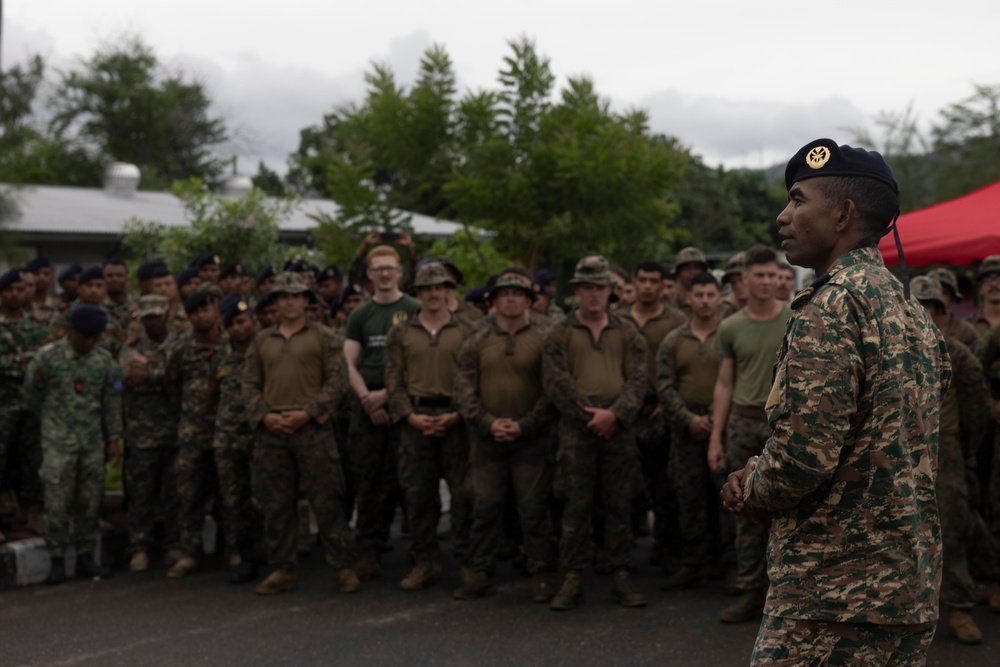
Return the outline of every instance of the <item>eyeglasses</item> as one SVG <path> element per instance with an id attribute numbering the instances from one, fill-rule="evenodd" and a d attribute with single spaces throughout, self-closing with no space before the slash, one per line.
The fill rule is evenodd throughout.
<path id="1" fill-rule="evenodd" d="M 1000 274 L 996 273 L 990 273 L 980 278 L 980 283 L 985 283 L 1000 282 Z"/>
<path id="2" fill-rule="evenodd" d="M 401 268 L 398 266 L 383 266 L 379 267 L 369 267 L 368 270 L 374 273 L 391 273 L 396 271 Z"/>

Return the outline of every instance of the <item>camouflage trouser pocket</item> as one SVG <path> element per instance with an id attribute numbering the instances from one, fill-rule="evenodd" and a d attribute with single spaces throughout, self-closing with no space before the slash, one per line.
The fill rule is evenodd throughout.
<path id="1" fill-rule="evenodd" d="M 64 456 L 54 456 L 50 454 L 45 454 L 39 470 L 39 477 L 44 484 L 49 485 L 56 485 L 60 484 L 65 475 L 65 471 L 70 459 Z"/>

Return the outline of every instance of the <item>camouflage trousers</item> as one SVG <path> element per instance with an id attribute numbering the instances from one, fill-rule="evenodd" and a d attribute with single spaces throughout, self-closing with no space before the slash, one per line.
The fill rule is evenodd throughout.
<path id="1" fill-rule="evenodd" d="M 179 539 L 181 551 L 188 556 L 197 557 L 202 547 L 202 529 L 217 487 L 217 475 L 213 449 L 209 447 L 183 446 L 179 447 L 175 465 L 177 483 Z"/>
<path id="2" fill-rule="evenodd" d="M 321 424 L 311 420 L 290 437 L 281 436 L 261 427 L 256 430 L 253 458 L 253 480 L 256 497 L 264 516 L 264 537 L 271 566 L 294 569 L 297 565 L 298 521 L 298 504 L 299 488 L 303 490 L 318 524 L 320 540 L 326 552 L 327 561 L 339 569 L 353 564 L 353 541 L 344 512 L 343 503 L 345 484 L 332 426 L 329 422 Z"/>
<path id="3" fill-rule="evenodd" d="M 678 509 L 676 491 L 668 475 L 668 471 L 671 447 L 671 434 L 662 415 L 653 419 L 652 414 L 658 405 L 646 405 L 641 411 L 635 424 L 635 438 L 639 453 L 644 482 L 642 506 L 652 508 L 654 515 L 653 535 L 655 552 L 662 552 L 668 549 L 672 552 L 676 551 L 679 539 Z"/>
<path id="4" fill-rule="evenodd" d="M 526 439 L 512 443 L 497 443 L 493 439 L 476 433 L 472 435 L 467 482 L 472 504 L 472 519 L 466 565 L 478 572 L 493 572 L 503 532 L 504 512 L 509 488 L 513 490 L 522 533 L 527 570 L 530 574 L 554 571 L 555 559 L 550 508 L 552 492 L 552 468 L 549 455 L 549 443 L 533 439 Z"/>
<path id="5" fill-rule="evenodd" d="M 75 453 L 62 451 L 57 443 L 43 443 L 43 459 L 40 474 L 44 487 L 46 513 L 45 526 L 45 543 L 52 557 L 62 557 L 67 546 L 75 542 L 78 553 L 88 553 L 95 549 L 99 535 L 99 519 L 105 476 L 105 454 L 103 444 L 95 442 L 89 452 Z M 71 539 L 70 532 L 71 523 L 76 534 Z"/>
<path id="6" fill-rule="evenodd" d="M 42 458 L 39 419 L 36 415 L 25 409 L 0 406 L 0 484 L 2 484 L 6 473 L 15 473 L 7 470 L 7 462 L 13 460 L 17 462 L 16 474 L 10 475 L 17 478 L 15 491 L 22 509 L 41 508 L 44 502 L 44 489 L 39 474 Z"/>
<path id="7" fill-rule="evenodd" d="M 350 436 L 346 451 L 353 472 L 356 489 L 356 510 L 357 514 L 355 528 L 359 552 L 372 552 L 379 556 L 388 538 L 397 499 L 400 493 L 397 469 L 400 429 L 399 425 L 376 426 L 359 406 L 351 413 Z"/>
<path id="8" fill-rule="evenodd" d="M 737 567 L 736 585 L 741 590 L 767 589 L 769 582 L 766 571 L 766 555 L 769 529 L 765 526 L 755 524 L 742 517 L 736 517 L 735 522 L 736 531 L 735 544 Z M 729 471 L 743 469 L 749 458 L 760 454 L 771 432 L 762 409 L 760 416 L 747 416 L 739 406 L 733 406 L 726 427 L 726 454 Z"/>
<path id="9" fill-rule="evenodd" d="M 935 488 L 939 510 L 943 548 L 943 560 L 940 604 L 957 609 L 972 609 L 975 605 L 975 585 L 969 572 L 967 545 L 973 534 L 972 511 L 968 499 L 964 460 L 959 440 L 942 434 L 939 445 L 938 470 Z"/>
<path id="10" fill-rule="evenodd" d="M 164 521 L 164 548 L 168 550 L 179 546 L 179 529 L 178 525 L 179 501 L 177 489 L 176 461 L 178 450 L 174 445 L 142 448 L 128 448 L 125 454 L 124 479 L 128 502 L 130 552 L 147 551 L 151 546 L 154 511 L 158 502 L 162 509 Z"/>
<path id="11" fill-rule="evenodd" d="M 891 665 L 895 667 L 913 667 L 926 665 L 926 653 L 933 639 L 935 623 L 908 625 L 879 625 L 867 623 L 845 623 L 785 618 L 765 615 L 760 626 L 750 664 L 755 667 L 807 667 L 820 666 Z"/>
<path id="12" fill-rule="evenodd" d="M 562 518 L 562 533 L 559 545 L 561 565 L 565 571 L 583 570 L 592 560 L 593 536 L 593 521 L 595 498 L 600 501 L 604 514 L 602 543 L 612 567 L 616 570 L 632 568 L 635 540 L 630 524 L 632 499 L 641 488 L 642 476 L 633 430 L 622 430 L 608 441 L 595 435 L 583 427 L 562 418 L 558 426 L 559 444 L 555 471 L 554 494 L 565 501 Z"/>
<path id="13" fill-rule="evenodd" d="M 440 499 L 440 479 L 446 480 L 450 495 L 451 540 L 455 559 L 462 563 L 467 552 L 471 519 L 471 500 L 466 488 L 466 475 L 469 459 L 469 440 L 464 423 L 460 422 L 443 437 L 427 437 L 405 423 L 401 427 L 399 454 L 399 480 L 404 493 L 411 540 L 409 552 L 413 561 L 440 559 L 437 530 L 441 512 Z M 451 412 L 452 408 L 420 408 L 419 414 L 437 415 Z"/>
<path id="14" fill-rule="evenodd" d="M 252 458 L 252 447 L 218 447 L 214 449 L 215 464 L 218 472 L 219 494 L 223 534 L 227 553 L 236 553 L 239 547 L 241 537 L 250 536 L 253 527 Z"/>
<path id="15" fill-rule="evenodd" d="M 679 556 L 683 564 L 699 568 L 709 562 L 713 539 L 710 512 L 718 513 L 724 562 L 734 560 L 734 556 L 730 553 L 735 529 L 731 520 L 724 522 L 730 515 L 722 510 L 718 492 L 724 482 L 722 474 L 712 473 L 707 464 L 707 451 L 708 439 L 694 439 L 687 430 L 674 425 L 671 429 L 671 444 L 669 469 L 671 481 L 676 492 L 679 527 Z"/>

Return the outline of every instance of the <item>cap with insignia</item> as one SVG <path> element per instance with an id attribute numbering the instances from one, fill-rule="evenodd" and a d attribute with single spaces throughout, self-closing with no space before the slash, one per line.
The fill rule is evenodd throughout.
<path id="1" fill-rule="evenodd" d="M 474 304 L 481 304 L 486 303 L 490 289 L 486 286 L 477 286 L 467 291 L 463 300 Z"/>
<path id="2" fill-rule="evenodd" d="M 189 315 L 206 305 L 216 303 L 219 301 L 217 293 L 211 290 L 196 290 L 187 298 L 184 304 L 185 312 Z"/>
<path id="3" fill-rule="evenodd" d="M 364 292 L 360 284 L 356 283 L 350 283 L 339 293 L 338 303 L 341 307 L 349 297 L 358 296 L 364 297 Z"/>
<path id="4" fill-rule="evenodd" d="M 835 176 L 872 178 L 884 182 L 898 193 L 898 187 L 892 171 L 880 153 L 846 145 L 840 146 L 832 140 L 824 138 L 812 141 L 801 148 L 788 162 L 785 172 L 785 181 L 786 189 L 790 190 L 796 182 L 813 178 Z"/>
<path id="5" fill-rule="evenodd" d="M 450 288 L 456 287 L 445 266 L 441 262 L 431 261 L 423 264 L 417 269 L 413 285 L 414 289 L 439 285 L 445 285 Z"/>
<path id="6" fill-rule="evenodd" d="M 147 294 L 140 297 L 138 303 L 138 317 L 141 319 L 148 316 L 161 316 L 167 314 L 169 307 L 169 300 L 166 296 L 155 294 Z"/>
<path id="7" fill-rule="evenodd" d="M 946 308 L 942 285 L 938 279 L 930 275 L 914 277 L 909 284 L 911 294 L 919 301 L 935 301 L 939 303 L 942 308 Z"/>
<path id="8" fill-rule="evenodd" d="M 219 278 L 220 280 L 232 277 L 240 277 L 247 275 L 246 266 L 238 262 L 236 263 L 232 263 L 225 266 L 220 270 Z"/>
<path id="9" fill-rule="evenodd" d="M 257 287 L 261 287 L 259 286 L 268 279 L 275 276 L 275 271 L 273 265 L 267 265 L 257 272 L 255 279 L 255 283 Z"/>
<path id="10" fill-rule="evenodd" d="M 199 269 L 209 264 L 220 265 L 220 257 L 212 253 L 204 253 L 195 257 L 188 266 Z"/>
<path id="11" fill-rule="evenodd" d="M 960 301 L 965 299 L 959 289 L 957 277 L 951 270 L 943 267 L 939 267 L 928 272 L 928 275 L 938 280 L 942 287 L 950 289 L 955 300 Z"/>
<path id="12" fill-rule="evenodd" d="M 178 288 L 181 288 L 193 280 L 199 277 L 198 271 L 196 267 L 187 267 L 176 275 L 175 280 Z"/>
<path id="13" fill-rule="evenodd" d="M 78 278 L 78 284 L 81 286 L 86 284 L 95 280 L 104 280 L 103 269 L 99 266 L 92 266 L 81 272 Z"/>
<path id="14" fill-rule="evenodd" d="M 340 268 L 337 264 L 331 264 L 323 269 L 318 279 L 320 282 L 328 280 L 342 280 L 342 272 Z"/>
<path id="15" fill-rule="evenodd" d="M 66 267 L 60 271 L 56 279 L 61 282 L 64 281 L 77 279 L 83 271 L 82 266 L 77 262 Z"/>
<path id="16" fill-rule="evenodd" d="M 219 307 L 223 320 L 224 326 L 228 328 L 234 319 L 241 314 L 249 311 L 249 305 L 242 294 L 235 293 L 228 295 L 221 300 Z"/>
<path id="17" fill-rule="evenodd" d="M 985 276 L 992 274 L 1000 274 L 1000 255 L 992 255 L 986 257 L 981 263 L 977 269 L 976 276 L 977 280 L 982 280 Z"/>
<path id="18" fill-rule="evenodd" d="M 0 291 L 6 290 L 12 285 L 24 281 L 23 272 L 22 268 L 13 268 L 0 276 Z"/>
<path id="19" fill-rule="evenodd" d="M 25 271 L 31 273 L 36 273 L 43 268 L 51 268 L 51 262 L 48 256 L 43 255 L 39 255 L 27 261 L 24 268 Z"/>
<path id="20" fill-rule="evenodd" d="M 156 269 L 161 267 L 166 268 L 165 262 L 161 259 L 152 259 L 141 263 L 137 270 L 137 276 L 138 280 L 143 281 L 151 280 L 155 277 L 153 274 Z"/>
<path id="21" fill-rule="evenodd" d="M 299 259 L 294 259 L 287 261 L 282 270 L 286 272 L 291 272 L 300 273 L 305 272 L 306 268 L 306 264 L 303 260 Z"/>
<path id="22" fill-rule="evenodd" d="M 704 253 L 699 249 L 695 247 L 687 247 L 679 251 L 674 263 L 674 271 L 678 270 L 683 266 L 687 264 L 699 264 L 703 270 L 708 271 L 708 266 L 707 259 Z"/>
<path id="23" fill-rule="evenodd" d="M 606 259 L 602 256 L 589 256 L 581 259 L 576 265 L 573 278 L 568 282 L 573 285 L 580 284 L 592 284 L 596 285 L 609 286 L 613 284 L 610 267 Z"/>

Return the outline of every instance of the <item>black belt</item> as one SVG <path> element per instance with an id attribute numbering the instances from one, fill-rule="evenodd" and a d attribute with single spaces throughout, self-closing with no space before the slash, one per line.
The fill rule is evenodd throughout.
<path id="1" fill-rule="evenodd" d="M 441 396 L 410 397 L 413 405 L 418 408 L 433 408 L 452 407 L 452 397 L 440 395 Z"/>

